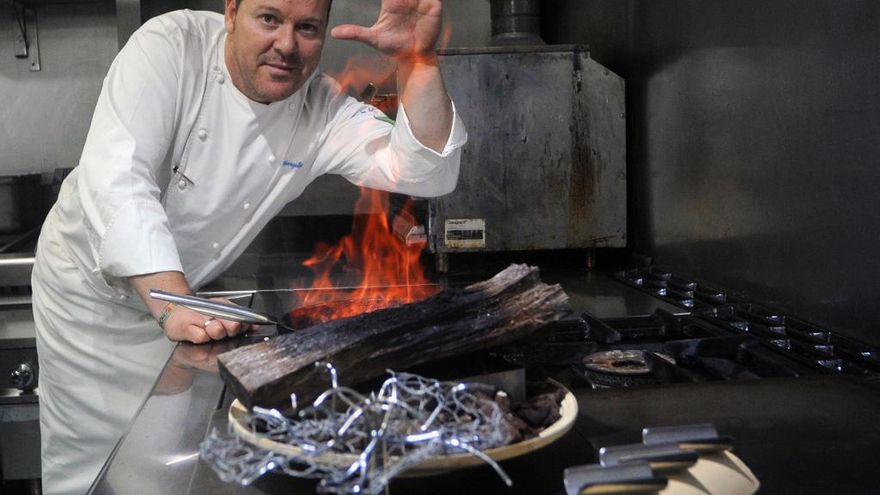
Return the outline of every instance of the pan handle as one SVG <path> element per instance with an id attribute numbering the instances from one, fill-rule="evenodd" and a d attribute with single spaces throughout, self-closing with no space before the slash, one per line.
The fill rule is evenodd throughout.
<path id="1" fill-rule="evenodd" d="M 156 289 L 150 289 L 150 296 L 154 299 L 175 303 L 186 307 L 205 315 L 232 321 L 259 325 L 278 324 L 277 320 L 267 314 L 236 305 L 217 301 L 196 296 L 173 293 Z"/>

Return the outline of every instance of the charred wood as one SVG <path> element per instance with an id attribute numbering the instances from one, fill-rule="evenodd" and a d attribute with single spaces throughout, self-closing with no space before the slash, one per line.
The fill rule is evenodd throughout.
<path id="1" fill-rule="evenodd" d="M 490 279 L 461 289 L 450 288 L 422 301 L 313 326 L 302 330 L 236 349 L 220 355 L 218 361 L 221 377 L 239 400 L 249 409 L 253 406 L 287 408 L 290 404 L 290 394 L 295 393 L 300 404 L 310 401 L 331 385 L 326 370 L 315 366 L 320 361 L 330 362 L 338 371 L 341 383 L 354 384 L 380 376 L 388 369 L 403 371 L 412 366 L 439 359 L 512 342 L 569 313 L 568 298 L 559 285 L 541 283 L 538 268 L 524 265 L 512 265 Z"/>

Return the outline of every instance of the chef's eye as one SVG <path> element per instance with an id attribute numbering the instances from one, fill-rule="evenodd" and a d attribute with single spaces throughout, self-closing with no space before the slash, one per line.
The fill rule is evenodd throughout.
<path id="1" fill-rule="evenodd" d="M 266 24 L 274 25 L 278 23 L 278 20 L 274 15 L 270 14 L 263 14 L 259 16 L 261 21 Z"/>
<path id="2" fill-rule="evenodd" d="M 298 30 L 302 32 L 307 35 L 316 35 L 320 33 L 320 28 L 314 24 L 305 23 L 298 26 Z"/>

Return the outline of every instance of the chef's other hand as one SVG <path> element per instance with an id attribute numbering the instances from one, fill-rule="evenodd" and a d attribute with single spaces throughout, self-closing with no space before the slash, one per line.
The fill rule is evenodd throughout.
<path id="1" fill-rule="evenodd" d="M 183 306 L 178 305 L 173 308 L 171 313 L 164 323 L 163 329 L 168 339 L 174 341 L 186 341 L 199 344 L 234 336 L 240 333 L 246 327 L 239 322 L 218 319 L 199 313 Z M 228 303 L 230 301 L 223 299 L 215 299 L 219 301 Z"/>
<path id="2" fill-rule="evenodd" d="M 341 40 L 354 40 L 362 42 L 399 61 L 416 61 L 433 57 L 436 44 L 440 36 L 442 21 L 442 0 L 382 0 L 380 14 L 375 24 L 369 28 L 351 24 L 339 25 L 332 29 L 331 36 Z"/>
<path id="3" fill-rule="evenodd" d="M 208 343 L 199 345 L 193 345 L 186 343 L 179 345 L 172 356 L 171 362 L 178 367 L 185 369 L 193 368 L 203 370 L 217 372 L 217 355 L 229 349 L 229 346 L 220 343 L 216 341 L 213 341 Z"/>

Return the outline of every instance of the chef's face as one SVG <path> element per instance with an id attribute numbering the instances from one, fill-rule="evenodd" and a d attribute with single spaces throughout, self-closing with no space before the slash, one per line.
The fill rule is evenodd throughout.
<path id="1" fill-rule="evenodd" d="M 233 82 L 240 91 L 253 100 L 265 103 L 282 100 L 296 92 L 317 67 L 324 41 L 330 0 L 226 0 L 225 20 L 227 33 L 225 52 L 225 61 Z"/>

